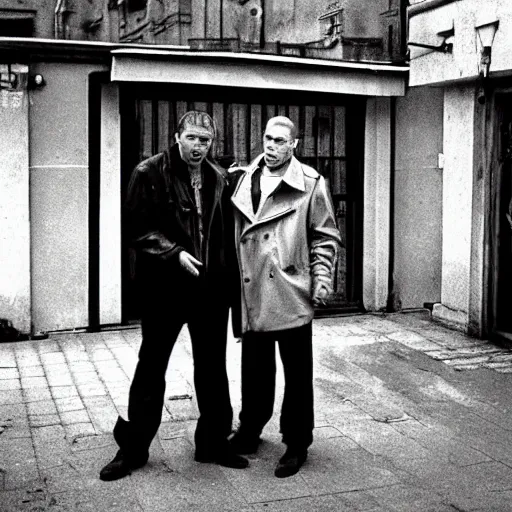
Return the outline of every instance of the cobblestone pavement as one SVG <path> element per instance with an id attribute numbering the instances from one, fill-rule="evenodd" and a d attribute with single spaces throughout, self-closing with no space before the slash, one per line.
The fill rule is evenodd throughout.
<path id="1" fill-rule="evenodd" d="M 430 321 L 426 313 L 385 315 L 364 315 L 316 320 L 314 326 L 316 417 L 315 439 L 307 463 L 298 475 L 284 480 L 273 477 L 274 465 L 283 451 L 278 432 L 277 413 L 264 432 L 264 443 L 246 471 L 193 462 L 193 434 L 197 412 L 192 383 L 192 364 L 188 336 L 184 330 L 173 353 L 167 376 L 166 405 L 159 434 L 153 443 L 149 464 L 123 480 L 107 483 L 98 480 L 99 469 L 117 452 L 110 432 L 118 414 L 126 415 L 128 386 L 136 363 L 140 329 L 53 335 L 47 340 L 0 344 L 0 511 L 121 511 L 125 512 L 184 511 L 441 511 L 512 511 L 512 408 L 512 352 L 444 328 Z M 235 416 L 239 410 L 239 344 L 229 340 L 228 365 Z M 279 370 L 276 412 L 280 404 L 283 381 Z"/>

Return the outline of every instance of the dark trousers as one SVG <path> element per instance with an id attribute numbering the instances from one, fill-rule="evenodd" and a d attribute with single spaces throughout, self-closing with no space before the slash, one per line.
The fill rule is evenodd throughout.
<path id="1" fill-rule="evenodd" d="M 181 329 L 186 322 L 191 336 L 194 365 L 194 380 L 196 395 L 200 416 L 198 420 L 195 435 L 196 450 L 213 454 L 226 448 L 232 425 L 232 411 L 226 367 L 226 343 L 228 312 L 228 307 L 224 301 L 210 302 L 197 298 L 193 303 L 184 299 L 182 304 L 170 304 L 163 301 L 151 300 L 143 306 L 141 322 L 142 326 L 142 342 L 139 353 L 139 357 L 129 394 L 128 421 L 119 418 L 114 430 L 114 437 L 123 451 L 136 455 L 146 453 L 160 425 L 165 392 L 165 375 L 171 353 Z"/>
<path id="2" fill-rule="evenodd" d="M 301 449 L 309 447 L 313 440 L 314 416 L 313 389 L 312 330 L 312 323 L 300 327 L 281 331 L 261 333 L 251 332 L 245 334 L 242 341 L 242 407 L 240 415 L 240 431 L 250 436 L 259 436 L 272 415 L 274 406 L 276 365 L 275 354 L 275 344 L 277 340 L 284 371 L 285 388 L 280 420 L 280 428 L 283 442 L 290 447 Z"/>

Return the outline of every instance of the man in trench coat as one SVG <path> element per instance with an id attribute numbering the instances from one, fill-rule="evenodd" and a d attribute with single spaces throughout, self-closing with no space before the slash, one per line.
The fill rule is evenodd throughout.
<path id="1" fill-rule="evenodd" d="M 127 193 L 126 212 L 133 246 L 137 252 L 136 278 L 138 283 L 141 311 L 142 341 L 137 365 L 129 393 L 128 422 L 120 416 L 114 428 L 114 437 L 119 447 L 116 457 L 101 470 L 101 480 L 115 480 L 146 464 L 150 445 L 160 425 L 165 391 L 165 375 L 171 352 L 184 323 L 188 323 L 194 360 L 194 382 L 200 416 L 195 433 L 195 461 L 210 462 L 233 468 L 245 468 L 248 460 L 233 452 L 227 440 L 232 428 L 232 412 L 226 368 L 226 347 L 228 312 L 230 304 L 229 276 L 235 260 L 231 209 L 225 171 L 208 159 L 215 134 L 213 119 L 204 112 L 190 111 L 180 119 L 176 142 L 169 152 L 160 153 L 140 163 L 133 172 Z"/>
<path id="2" fill-rule="evenodd" d="M 315 305 L 323 305 L 332 291 L 332 274 L 340 238 L 331 201 L 324 178 L 312 168 L 300 163 L 292 154 L 296 145 L 296 128 L 290 119 L 280 116 L 268 120 L 263 140 L 264 152 L 241 174 L 232 197 L 235 220 L 235 240 L 241 281 L 242 383 L 242 404 L 239 429 L 230 442 L 237 453 L 256 453 L 260 441 L 260 434 L 273 413 L 275 386 L 275 341 L 277 341 L 284 370 L 285 388 L 280 420 L 282 439 L 288 448 L 275 469 L 276 477 L 286 477 L 297 473 L 307 457 L 307 451 L 313 440 L 314 417 L 312 359 L 312 322 Z"/>

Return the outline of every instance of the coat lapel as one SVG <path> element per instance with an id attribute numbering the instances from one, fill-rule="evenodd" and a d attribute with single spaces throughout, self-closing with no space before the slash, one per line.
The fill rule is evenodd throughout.
<path id="1" fill-rule="evenodd" d="M 242 235 L 249 230 L 266 223 L 274 221 L 295 211 L 295 209 L 290 202 L 289 197 L 283 197 L 279 189 L 283 187 L 290 187 L 300 192 L 305 192 L 304 178 L 302 168 L 298 160 L 293 156 L 289 168 L 283 177 L 283 181 L 272 195 L 266 199 L 262 207 L 261 214 L 257 220 L 253 211 L 251 191 L 251 178 L 262 155 L 260 155 L 248 169 L 241 179 L 233 195 L 232 200 L 233 205 L 246 217 L 250 224 L 246 224 L 242 230 Z"/>

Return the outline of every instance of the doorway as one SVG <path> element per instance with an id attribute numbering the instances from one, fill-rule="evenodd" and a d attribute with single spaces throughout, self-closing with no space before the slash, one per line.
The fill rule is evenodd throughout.
<path id="1" fill-rule="evenodd" d="M 491 269 L 492 300 L 491 305 L 491 322 L 493 335 L 505 340 L 508 344 L 512 343 L 512 203 L 512 93 L 496 95 L 497 133 L 497 171 L 494 182 L 495 193 L 494 198 L 493 255 Z"/>
<path id="2" fill-rule="evenodd" d="M 124 199 L 131 172 L 140 161 L 161 151 L 166 151 L 172 146 L 179 118 L 189 109 L 206 110 L 216 121 L 218 136 L 214 155 L 221 166 L 228 167 L 234 162 L 240 165 L 246 165 L 261 152 L 261 139 L 267 120 L 276 115 L 290 116 L 298 128 L 299 142 L 296 152 L 298 159 L 319 171 L 327 180 L 335 208 L 336 218 L 342 237 L 342 244 L 336 265 L 333 297 L 324 313 L 335 313 L 362 310 L 363 175 L 365 102 L 363 98 L 289 91 L 268 91 L 214 87 L 173 85 L 127 84 L 121 91 L 122 195 Z M 135 253 L 129 247 L 125 229 L 123 229 L 122 254 L 122 302 L 124 322 L 134 321 L 138 318 L 134 290 Z"/>

